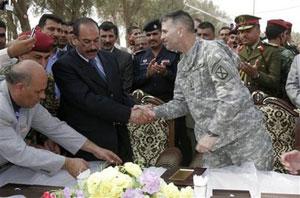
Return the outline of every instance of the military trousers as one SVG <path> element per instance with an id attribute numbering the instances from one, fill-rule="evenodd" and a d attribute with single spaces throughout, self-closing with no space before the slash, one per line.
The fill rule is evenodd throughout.
<path id="1" fill-rule="evenodd" d="M 255 132 L 251 132 L 247 133 L 233 142 L 212 152 L 206 153 L 203 156 L 203 163 L 204 167 L 215 168 L 220 168 L 225 166 L 236 165 L 240 165 L 245 162 L 254 162 L 257 169 L 262 170 L 272 170 L 273 166 L 273 151 L 271 139 L 268 133 L 264 127 L 259 130 L 259 131 Z"/>

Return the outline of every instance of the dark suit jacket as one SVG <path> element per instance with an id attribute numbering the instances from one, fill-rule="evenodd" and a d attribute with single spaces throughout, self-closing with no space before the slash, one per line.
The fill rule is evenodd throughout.
<path id="1" fill-rule="evenodd" d="M 115 56 L 118 62 L 121 78 L 123 85 L 123 89 L 128 93 L 130 93 L 132 90 L 133 78 L 133 59 L 132 55 L 127 52 L 121 50 L 115 47 L 114 47 L 112 51 L 112 52 Z"/>
<path id="2" fill-rule="evenodd" d="M 61 93 L 60 106 L 58 114 L 59 118 L 65 121 L 76 130 L 100 146 L 118 153 L 118 134 L 114 123 L 127 123 L 130 117 L 131 107 L 133 103 L 124 93 L 122 89 L 122 84 L 120 79 L 118 66 L 117 62 L 110 52 L 99 51 L 98 56 L 102 63 L 106 76 L 107 82 L 101 78 L 96 69 L 78 55 L 77 50 L 71 50 L 55 63 L 53 67 L 53 72 L 55 80 Z M 86 153 L 82 156 L 83 157 L 88 160 L 95 160 Z"/>

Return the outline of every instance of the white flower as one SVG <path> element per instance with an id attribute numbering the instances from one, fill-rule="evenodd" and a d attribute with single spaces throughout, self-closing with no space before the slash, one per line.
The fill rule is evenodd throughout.
<path id="1" fill-rule="evenodd" d="M 137 178 L 142 174 L 142 171 L 139 165 L 135 164 L 131 162 L 127 162 L 124 164 L 124 168 L 128 173 Z"/>

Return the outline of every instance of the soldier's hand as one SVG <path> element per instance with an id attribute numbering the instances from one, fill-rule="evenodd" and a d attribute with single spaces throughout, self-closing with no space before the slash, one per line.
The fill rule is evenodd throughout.
<path id="1" fill-rule="evenodd" d="M 157 65 L 156 61 L 155 63 L 156 59 L 157 58 L 153 58 L 150 62 L 147 68 L 147 71 L 146 76 L 149 77 L 153 76 L 156 72 L 155 65 Z"/>
<path id="2" fill-rule="evenodd" d="M 205 134 L 198 142 L 196 148 L 196 149 L 199 153 L 203 153 L 210 152 L 213 147 L 217 141 L 219 137 L 210 136 L 209 134 Z"/>
<path id="3" fill-rule="evenodd" d="M 240 66 L 240 70 L 244 71 L 246 74 L 252 78 L 257 78 L 259 74 L 258 69 L 258 61 L 256 61 L 254 65 L 252 65 L 249 63 L 245 62 L 241 62 Z"/>
<path id="4" fill-rule="evenodd" d="M 292 174 L 298 174 L 298 172 L 300 169 L 300 151 L 296 150 L 294 150 L 289 152 L 288 152 L 281 155 L 281 159 L 280 159 L 282 164 L 284 165 L 285 169 L 286 169 Z"/>
<path id="5" fill-rule="evenodd" d="M 88 164 L 85 160 L 78 158 L 66 158 L 65 160 L 64 169 L 66 169 L 70 175 L 71 175 L 76 178 L 79 174 L 87 169 L 88 169 Z"/>
<path id="6" fill-rule="evenodd" d="M 165 66 L 170 62 L 167 60 L 163 60 L 162 59 L 161 64 L 157 64 L 155 68 L 157 72 L 157 74 L 161 75 L 165 75 L 167 71 L 167 67 Z"/>
<path id="7" fill-rule="evenodd" d="M 14 58 L 31 51 L 35 44 L 36 40 L 34 37 L 28 37 L 27 35 L 23 35 L 21 36 L 15 40 L 8 44 L 8 48 L 7 50 L 9 57 Z"/>

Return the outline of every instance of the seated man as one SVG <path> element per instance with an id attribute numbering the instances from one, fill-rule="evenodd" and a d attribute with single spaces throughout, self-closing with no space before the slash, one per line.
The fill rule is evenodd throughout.
<path id="1" fill-rule="evenodd" d="M 69 151 L 74 154 L 80 149 L 93 154 L 96 158 L 106 160 L 112 163 L 122 163 L 121 159 L 111 151 L 99 147 L 80 134 L 63 122 L 51 116 L 47 110 L 39 104 L 40 100 L 45 98 L 45 91 L 47 84 L 47 76 L 43 67 L 34 61 L 30 60 L 25 60 L 13 65 L 5 76 L 5 80 L 0 81 L 0 129 L 1 133 L 0 140 L 0 166 L 8 162 L 21 166 L 44 172 L 49 174 L 53 174 L 62 168 L 66 169 L 72 176 L 76 176 L 87 168 L 87 162 L 82 159 L 76 158 L 68 158 L 45 150 L 39 149 L 26 145 L 24 139 L 26 135 L 31 127 L 42 132 L 47 136 L 62 146 Z"/>

